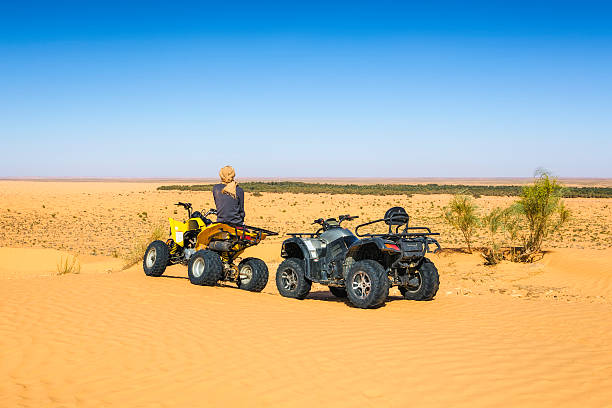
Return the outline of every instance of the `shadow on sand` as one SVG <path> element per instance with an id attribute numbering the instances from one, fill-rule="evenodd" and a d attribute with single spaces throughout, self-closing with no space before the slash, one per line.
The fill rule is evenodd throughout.
<path id="1" fill-rule="evenodd" d="M 330 291 L 324 289 L 310 292 L 306 298 L 308 300 L 313 300 L 339 303 L 343 303 L 350 307 L 354 307 L 348 300 L 347 298 L 339 298 L 333 295 Z M 386 303 L 397 301 L 405 300 L 402 296 L 394 295 L 389 295 L 386 300 L 385 304 L 382 305 L 374 309 L 384 307 Z M 219 282 L 216 286 L 231 289 L 240 290 L 235 284 L 224 282 Z M 188 276 L 166 275 L 162 275 L 161 278 L 176 279 L 183 279 L 188 280 Z M 277 292 L 271 293 L 269 292 L 261 292 L 263 294 L 275 296 L 282 296 Z"/>

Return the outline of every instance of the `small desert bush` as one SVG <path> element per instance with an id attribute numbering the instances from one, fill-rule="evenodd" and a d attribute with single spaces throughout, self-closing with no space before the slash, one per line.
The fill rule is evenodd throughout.
<path id="1" fill-rule="evenodd" d="M 518 243 L 520 247 L 512 252 L 512 260 L 522 262 L 530 262 L 541 253 L 541 247 L 546 238 L 556 231 L 568 221 L 570 214 L 562 199 L 563 193 L 563 186 L 545 170 L 537 170 L 533 185 L 525 186 L 519 200 L 506 211 L 508 215 L 505 221 L 505 228 L 513 241 Z"/>
<path id="2" fill-rule="evenodd" d="M 451 226 L 461 231 L 468 248 L 468 252 L 472 252 L 471 244 L 474 231 L 479 226 L 479 220 L 476 213 L 477 207 L 474 203 L 472 198 L 466 195 L 460 194 L 453 197 L 450 202 L 445 208 L 444 216 Z"/>
<path id="3" fill-rule="evenodd" d="M 493 210 L 483 218 L 483 224 L 488 232 L 489 244 L 484 250 L 482 254 L 488 264 L 495 264 L 505 258 L 515 262 L 531 262 L 542 253 L 541 247 L 545 239 L 558 230 L 569 219 L 570 213 L 563 203 L 562 196 L 563 188 L 556 178 L 550 176 L 548 172 L 541 170 L 537 170 L 533 185 L 525 186 L 519 200 L 504 210 L 497 208 Z M 501 248 L 508 243 L 512 243 L 505 251 Z"/>
<path id="4" fill-rule="evenodd" d="M 566 208 L 562 199 L 563 188 L 556 178 L 552 178 L 546 171 L 540 170 L 535 173 L 537 178 L 533 185 L 525 187 L 518 203 L 518 210 L 523 214 L 527 221 L 528 229 L 528 233 L 524 240 L 525 253 L 536 253 L 540 251 L 543 241 L 551 234 L 558 230 L 569 218 L 569 210 Z"/>
<path id="5" fill-rule="evenodd" d="M 492 210 L 482 218 L 482 224 L 486 231 L 488 244 L 483 249 L 481 255 L 484 259 L 486 265 L 495 265 L 502 261 L 504 257 L 504 254 L 502 249 L 504 244 L 504 233 L 506 229 L 506 225 L 509 214 L 508 209 L 504 209 L 497 207 Z"/>
<path id="6" fill-rule="evenodd" d="M 63 255 L 57 265 L 57 275 L 63 275 L 72 273 L 75 274 L 79 274 L 81 270 L 81 265 L 76 256 L 67 255 L 65 259 L 64 259 Z"/>
<path id="7" fill-rule="evenodd" d="M 156 240 L 162 240 L 167 237 L 168 232 L 166 228 L 160 225 L 152 229 L 149 234 L 135 238 L 132 248 L 124 256 L 124 270 L 142 261 L 147 248 L 150 243 Z"/>

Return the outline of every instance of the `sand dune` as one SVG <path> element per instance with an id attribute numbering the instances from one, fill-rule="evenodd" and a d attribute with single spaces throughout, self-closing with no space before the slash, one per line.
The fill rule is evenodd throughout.
<path id="1" fill-rule="evenodd" d="M 51 249 L 13 248 L 0 248 L 0 278 L 20 278 L 57 275 L 57 270 L 62 261 L 69 260 L 71 264 L 74 256 L 68 252 Z M 110 272 L 121 269 L 123 262 L 119 259 L 104 257 L 99 257 L 88 255 L 77 256 L 77 264 L 81 266 L 80 273 L 89 273 Z"/>
<path id="2" fill-rule="evenodd" d="M 599 257 L 559 252 L 543 259 L 523 276 L 528 285 L 577 288 L 590 296 L 603 295 L 601 299 L 583 297 L 513 297 L 511 292 L 485 291 L 452 273 L 452 264 L 469 273 L 482 267 L 475 256 L 454 253 L 435 256 L 443 277 L 440 291 L 434 302 L 405 302 L 394 288 L 387 306 L 374 310 L 357 310 L 332 297 L 326 289 L 317 285 L 307 300 L 299 301 L 279 297 L 272 279 L 262 294 L 244 292 L 232 287 L 197 287 L 188 283 L 184 266 L 170 267 L 163 278 L 145 278 L 139 265 L 123 272 L 105 273 L 102 264 L 112 269 L 114 258 L 98 257 L 98 267 L 83 259 L 83 270 L 98 268 L 99 273 L 57 276 L 28 276 L 10 280 L 3 269 L 0 287 L 0 407 L 56 407 L 297 406 L 423 406 L 484 407 L 488 406 L 605 407 L 612 399 L 612 321 L 609 252 L 596 251 Z M 520 276 L 523 265 L 501 265 L 500 274 L 484 285 L 500 287 L 516 284 L 507 274 L 512 266 Z M 2 260 L 40 259 L 40 250 L 1 250 Z M 584 280 L 572 261 L 588 269 Z M 256 255 L 267 257 L 272 249 L 262 247 Z M 460 285 L 474 289 L 471 293 L 454 290 Z M 266 259 L 274 270 L 274 259 Z"/>
<path id="3" fill-rule="evenodd" d="M 406 302 L 394 288 L 385 306 L 375 310 L 358 310 L 333 297 L 326 288 L 316 284 L 306 301 L 281 298 L 273 282 L 283 236 L 268 239 L 244 255 L 261 257 L 268 263 L 272 277 L 262 293 L 248 293 L 229 286 L 197 287 L 188 283 L 185 266 L 172 266 L 162 278 L 147 278 L 138 264 L 124 271 L 121 255 L 156 225 L 166 225 L 168 217 L 183 217 L 171 204 L 177 201 L 192 201 L 197 209 L 213 205 L 210 192 L 156 192 L 157 182 L 68 182 L 0 181 L 0 407 L 173 407 L 196 406 L 293 407 L 331 406 L 338 407 L 518 407 L 608 407 L 612 398 L 612 199 L 567 199 L 573 214 L 572 222 L 550 240 L 545 258 L 531 265 L 503 262 L 495 267 L 484 266 L 481 257 L 449 250 L 432 256 L 441 274 L 440 292 L 432 302 Z M 313 218 L 348 213 L 361 216 L 361 220 L 377 218 L 392 204 L 406 207 L 415 224 L 425 224 L 442 233 L 440 240 L 445 248 L 461 245 L 460 236 L 442 221 L 441 213 L 450 196 L 373 196 L 266 194 L 260 197 L 247 195 L 247 222 L 283 232 L 312 229 Z M 81 274 L 56 275 L 58 260 L 78 254 Z M 476 201 L 483 210 L 507 205 L 513 198 L 483 197 Z"/>

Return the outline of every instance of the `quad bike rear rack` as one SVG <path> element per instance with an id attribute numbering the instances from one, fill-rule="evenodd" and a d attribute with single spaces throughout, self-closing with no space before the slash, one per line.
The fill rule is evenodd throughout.
<path id="1" fill-rule="evenodd" d="M 442 249 L 437 240 L 431 237 L 440 235 L 440 233 L 434 233 L 427 227 L 408 227 L 409 218 L 390 217 L 386 217 L 358 225 L 355 229 L 355 234 L 359 237 L 380 238 L 390 240 L 399 240 L 403 238 L 421 242 L 425 247 L 425 252 L 430 252 L 429 248 L 429 244 L 433 244 L 437 247 L 434 251 L 434 253 Z M 384 222 L 389 225 L 389 230 L 385 233 L 359 233 L 358 230 L 363 227 L 380 222 Z M 404 227 L 402 231 L 399 230 L 403 225 Z M 410 231 L 423 231 L 421 232 L 408 232 Z M 395 224 L 395 231 L 393 231 L 393 227 Z"/>
<path id="2" fill-rule="evenodd" d="M 241 241 L 245 243 L 249 246 L 257 244 L 261 241 L 263 234 L 270 236 L 275 236 L 279 234 L 276 232 L 257 227 L 251 226 L 244 224 L 226 223 L 228 222 L 222 224 L 224 224 L 234 229 L 234 232 L 228 231 L 227 232 L 234 235 Z M 246 234 L 255 234 L 255 237 L 251 237 Z"/>
<path id="3" fill-rule="evenodd" d="M 408 227 L 408 222 L 403 222 L 400 224 L 394 223 L 393 218 L 383 218 L 358 225 L 355 229 L 355 234 L 359 237 L 379 237 L 383 238 L 387 237 L 391 238 L 396 237 L 396 238 L 407 237 L 415 237 L 436 236 L 441 234 L 439 233 L 433 233 L 430 228 L 418 226 L 419 227 Z M 380 222 L 386 222 L 389 226 L 389 231 L 386 233 L 359 233 L 358 230 L 363 227 Z M 427 231 L 425 232 L 408 232 L 409 230 L 416 231 Z M 399 230 L 401 226 L 405 226 L 401 232 Z M 395 231 L 392 230 L 393 225 L 395 225 Z"/>

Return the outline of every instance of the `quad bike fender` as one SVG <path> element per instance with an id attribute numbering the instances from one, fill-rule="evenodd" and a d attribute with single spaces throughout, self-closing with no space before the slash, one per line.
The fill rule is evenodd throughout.
<path id="1" fill-rule="evenodd" d="M 196 218 L 191 218 L 189 219 L 187 224 L 189 228 L 189 229 L 193 230 L 200 229 L 204 228 L 206 225 L 202 219 L 198 217 L 194 217 Z"/>
<path id="2" fill-rule="evenodd" d="M 346 258 L 352 258 L 356 261 L 364 259 L 370 259 L 372 252 L 387 251 L 388 249 L 385 245 L 386 241 L 379 237 L 373 237 L 369 238 L 365 238 L 357 241 L 350 246 L 346 256 Z"/>
<path id="3" fill-rule="evenodd" d="M 188 230 L 188 224 L 172 219 L 174 218 L 169 218 L 170 228 L 170 234 L 175 243 L 182 246 L 183 242 L 184 233 Z"/>
<path id="4" fill-rule="evenodd" d="M 212 239 L 229 239 L 229 233 L 225 225 L 221 223 L 214 223 L 204 228 L 203 227 L 197 238 L 197 248 L 206 248 Z"/>
<path id="5" fill-rule="evenodd" d="M 288 239 L 283 242 L 281 252 L 281 257 L 286 259 L 291 258 L 303 259 L 304 261 L 305 273 L 306 277 L 311 278 L 311 264 L 313 261 L 313 257 L 304 241 L 298 237 L 294 237 Z"/>

